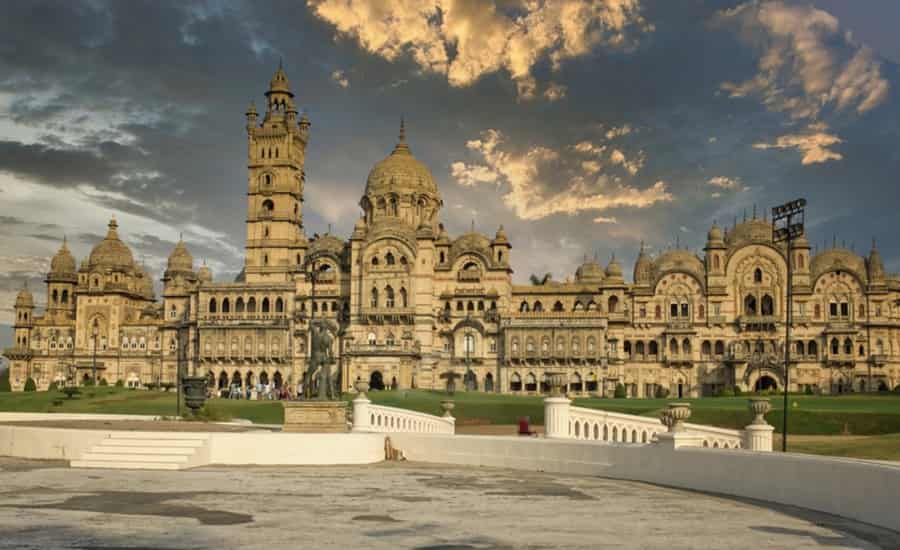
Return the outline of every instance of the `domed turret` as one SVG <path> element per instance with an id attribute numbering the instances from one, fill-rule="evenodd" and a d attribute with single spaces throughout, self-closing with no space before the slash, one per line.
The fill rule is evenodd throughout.
<path id="1" fill-rule="evenodd" d="M 583 284 L 602 284 L 605 277 L 605 272 L 601 265 L 595 260 L 589 260 L 585 258 L 583 263 L 576 269 L 575 276 L 576 282 Z"/>
<path id="2" fill-rule="evenodd" d="M 208 283 L 213 281 L 213 275 L 210 268 L 204 263 L 198 271 L 197 275 L 199 281 Z"/>
<path id="3" fill-rule="evenodd" d="M 193 272 L 193 257 L 189 252 L 183 240 L 180 237 L 179 241 L 169 256 L 167 264 L 167 272 L 172 273 L 182 273 Z"/>
<path id="4" fill-rule="evenodd" d="M 705 279 L 705 268 L 703 262 L 693 253 L 687 250 L 679 249 L 673 249 L 667 251 L 657 258 L 655 262 L 655 271 L 657 275 L 661 276 L 667 273 L 674 272 L 680 272 L 692 275 L 696 280 L 702 284 Z"/>
<path id="5" fill-rule="evenodd" d="M 737 225 L 728 233 L 727 244 L 733 247 L 751 243 L 772 243 L 772 237 L 773 227 L 770 222 L 763 220 L 754 218 Z"/>
<path id="6" fill-rule="evenodd" d="M 507 244 L 509 241 L 506 233 L 504 229 L 503 225 L 500 225 L 495 235 L 493 242 L 493 244 Z"/>
<path id="7" fill-rule="evenodd" d="M 811 266 L 813 281 L 817 280 L 820 275 L 832 271 L 847 271 L 853 273 L 863 284 L 867 279 L 866 261 L 849 249 L 841 248 L 830 248 L 818 254 L 812 259 Z"/>
<path id="8" fill-rule="evenodd" d="M 288 79 L 282 67 L 280 65 L 270 82 L 269 92 L 281 92 L 290 94 L 293 98 L 293 95 L 290 91 L 290 87 Z"/>
<path id="9" fill-rule="evenodd" d="M 617 260 L 615 259 L 615 255 L 613 255 L 605 271 L 607 282 L 612 283 L 618 283 L 623 282 L 623 271 L 621 266 Z"/>
<path id="10" fill-rule="evenodd" d="M 67 247 L 67 241 L 65 237 L 61 247 L 51 261 L 50 275 L 57 277 L 65 277 L 74 279 L 77 268 L 76 260 Z"/>
<path id="11" fill-rule="evenodd" d="M 872 248 L 867 260 L 868 274 L 870 279 L 873 283 L 883 281 L 885 275 L 883 263 L 879 252 L 873 238 Z"/>
<path id="12" fill-rule="evenodd" d="M 108 225 L 108 231 L 106 237 L 94 247 L 89 256 L 88 262 L 88 266 L 90 270 L 101 269 L 112 269 L 122 271 L 128 271 L 132 270 L 134 266 L 134 262 L 132 254 L 129 248 L 119 238 L 117 231 L 118 224 L 113 216 Z"/>
<path id="13" fill-rule="evenodd" d="M 642 240 L 638 257 L 637 257 L 634 268 L 634 282 L 638 285 L 646 286 L 650 284 L 651 280 L 652 261 L 646 252 L 644 244 Z"/>
<path id="14" fill-rule="evenodd" d="M 16 308 L 34 308 L 35 305 L 33 296 L 25 283 L 16 296 L 15 305 Z"/>
<path id="15" fill-rule="evenodd" d="M 707 244 L 707 248 L 711 248 L 715 246 L 724 245 L 724 238 L 723 233 L 720 227 L 714 222 L 710 229 L 708 233 Z"/>

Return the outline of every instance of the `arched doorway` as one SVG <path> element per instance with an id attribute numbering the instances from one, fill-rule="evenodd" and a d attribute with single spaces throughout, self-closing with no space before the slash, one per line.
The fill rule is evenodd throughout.
<path id="1" fill-rule="evenodd" d="M 371 390 L 383 390 L 385 389 L 382 372 L 376 370 L 371 373 L 370 378 L 369 384 Z"/>
<path id="2" fill-rule="evenodd" d="M 484 391 L 489 392 L 494 392 L 494 383 L 492 373 L 488 373 L 485 377 L 484 382 Z"/>
<path id="3" fill-rule="evenodd" d="M 273 381 L 275 389 L 281 389 L 282 385 L 283 382 L 281 373 L 278 371 L 276 371 L 273 377 Z"/>
<path id="4" fill-rule="evenodd" d="M 777 388 L 777 383 L 773 377 L 767 375 L 763 375 L 756 381 L 755 386 L 755 392 L 763 391 L 776 390 Z"/>
<path id="5" fill-rule="evenodd" d="M 464 386 L 467 391 L 476 391 L 478 388 L 477 377 L 473 370 L 468 370 L 464 376 Z"/>
<path id="6" fill-rule="evenodd" d="M 227 373 L 223 370 L 224 371 L 221 371 L 219 376 L 218 387 L 221 391 L 221 389 L 226 389 L 228 386 L 228 377 Z"/>

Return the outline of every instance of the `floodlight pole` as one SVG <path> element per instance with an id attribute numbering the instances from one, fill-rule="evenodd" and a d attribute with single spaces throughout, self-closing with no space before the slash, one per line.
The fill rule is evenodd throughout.
<path id="1" fill-rule="evenodd" d="M 791 342 L 790 338 L 793 313 L 792 309 L 793 293 L 792 289 L 793 283 L 793 238 L 802 235 L 804 228 L 804 208 L 807 200 L 801 198 L 773 208 L 773 242 L 787 241 L 787 282 L 786 305 L 785 343 L 783 406 L 782 452 L 787 452 L 788 414 L 789 410 L 789 399 L 788 395 L 790 378 L 789 374 Z M 779 229 L 779 222 L 783 223 L 783 227 Z"/>

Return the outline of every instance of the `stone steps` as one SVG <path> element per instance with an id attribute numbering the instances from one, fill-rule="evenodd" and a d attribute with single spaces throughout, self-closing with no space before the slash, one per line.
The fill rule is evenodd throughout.
<path id="1" fill-rule="evenodd" d="M 71 461 L 71 466 L 81 468 L 137 469 L 156 470 L 180 470 L 205 464 L 205 459 L 208 455 L 208 435 L 203 433 L 117 432 L 112 432 L 109 437 L 93 447 L 76 460 Z"/>

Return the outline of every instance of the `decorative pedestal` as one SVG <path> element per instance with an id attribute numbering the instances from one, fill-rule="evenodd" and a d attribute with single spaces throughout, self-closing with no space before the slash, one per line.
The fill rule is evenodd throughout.
<path id="1" fill-rule="evenodd" d="M 658 444 L 673 450 L 684 447 L 702 447 L 703 438 L 701 435 L 688 433 L 683 432 L 668 432 L 658 433 L 656 436 Z"/>
<path id="2" fill-rule="evenodd" d="M 766 424 L 750 424 L 745 429 L 745 441 L 744 445 L 747 450 L 765 452 L 772 452 L 773 448 L 773 437 L 774 427 Z"/>
<path id="3" fill-rule="evenodd" d="M 348 431 L 347 418 L 347 403 L 343 401 L 283 401 L 284 413 L 284 419 L 283 432 L 324 433 L 342 433 Z"/>
<path id="4" fill-rule="evenodd" d="M 548 397 L 544 399 L 544 423 L 545 437 L 555 439 L 566 439 L 570 437 L 569 430 L 570 406 L 570 400 L 564 397 Z"/>

